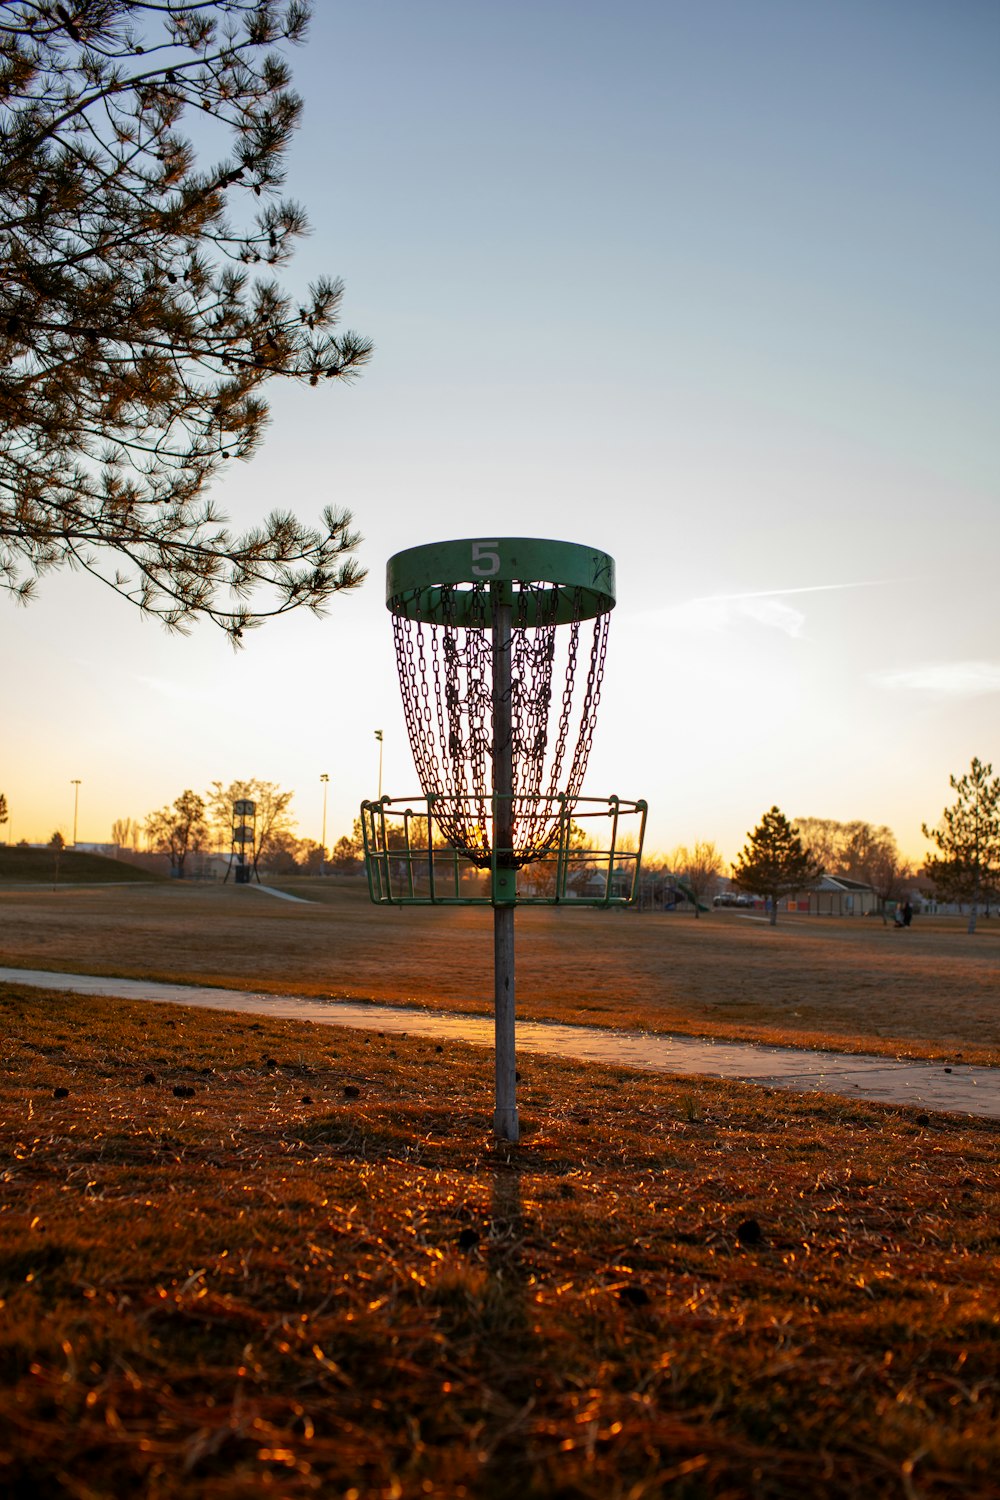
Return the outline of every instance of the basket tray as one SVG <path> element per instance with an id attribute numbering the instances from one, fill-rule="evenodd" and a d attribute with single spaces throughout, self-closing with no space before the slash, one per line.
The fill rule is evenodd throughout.
<path id="1" fill-rule="evenodd" d="M 442 840 L 435 816 L 448 813 L 450 804 L 471 799 L 421 796 L 364 801 L 361 808 L 365 864 L 371 902 L 381 905 L 563 905 L 605 907 L 630 905 L 637 897 L 647 805 L 644 801 L 576 797 L 492 798 L 482 847 L 470 854 Z M 490 829 L 498 802 L 546 804 L 554 820 L 553 835 L 543 854 L 522 865 L 518 849 L 490 849 Z"/>

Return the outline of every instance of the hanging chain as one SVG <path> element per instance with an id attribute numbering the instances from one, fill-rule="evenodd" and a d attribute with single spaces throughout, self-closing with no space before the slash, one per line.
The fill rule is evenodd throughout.
<path id="1" fill-rule="evenodd" d="M 494 735 L 492 636 L 489 585 L 479 581 L 470 588 L 442 585 L 433 623 L 394 615 L 394 637 L 406 728 L 423 794 L 438 799 L 434 820 L 447 841 L 464 852 L 476 866 L 488 867 L 491 857 L 493 739 Z M 551 848 L 559 832 L 559 792 L 573 800 L 580 792 L 592 744 L 605 664 L 609 616 L 596 617 L 578 717 L 574 713 L 580 662 L 582 598 L 580 589 L 570 591 L 570 617 L 555 737 L 550 750 L 549 721 L 555 701 L 557 618 L 569 592 L 560 586 L 515 582 L 515 608 L 511 638 L 511 723 L 514 769 L 513 795 L 515 864 L 526 864 Z M 574 720 L 576 729 L 572 761 L 565 766 Z M 465 624 L 457 624 L 459 599 Z"/>
<path id="2" fill-rule="evenodd" d="M 580 728 L 570 776 L 566 789 L 568 796 L 575 798 L 581 789 L 591 749 L 604 673 L 610 616 L 605 614 L 595 619 L 588 674 L 580 721 Z"/>

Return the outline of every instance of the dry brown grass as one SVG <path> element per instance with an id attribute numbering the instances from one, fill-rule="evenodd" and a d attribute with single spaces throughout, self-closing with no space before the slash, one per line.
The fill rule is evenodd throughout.
<path id="1" fill-rule="evenodd" d="M 775 927 L 726 911 L 703 917 L 524 908 L 518 912 L 518 1008 L 525 1017 L 801 1045 L 923 1056 L 956 1056 L 969 1062 L 1000 1063 L 1000 1007 L 997 1003 L 1000 923 L 980 920 L 980 931 L 969 938 L 961 921 L 919 919 L 903 933 L 874 920 L 788 918 Z M 489 910 L 374 909 L 360 883 L 302 882 L 291 888 L 318 899 L 314 905 L 294 905 L 245 888 L 171 885 L 130 890 L 0 891 L 0 964 L 212 984 L 315 996 L 353 997 L 475 1012 L 489 1011 L 492 991 L 492 930 Z"/>
<path id="2" fill-rule="evenodd" d="M 536 1058 L 523 1063 L 521 1145 L 496 1149 L 489 1139 L 489 1059 L 472 1049 L 216 1013 L 67 996 L 0 986 L 3 1185 L 0 1216 L 0 1487 L 12 1500 L 54 1494 L 81 1500 L 135 1494 L 166 1500 L 325 1496 L 402 1500 L 427 1495 L 493 1500 L 802 1499 L 987 1500 L 1000 1494 L 1000 1356 L 997 1125 L 708 1081 L 679 1081 Z M 212 908 L 239 933 L 240 909 L 226 900 Z M 256 896 L 260 921 L 281 920 Z"/>

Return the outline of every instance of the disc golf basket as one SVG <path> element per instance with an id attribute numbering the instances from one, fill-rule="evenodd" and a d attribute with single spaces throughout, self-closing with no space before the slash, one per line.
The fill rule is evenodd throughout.
<path id="1" fill-rule="evenodd" d="M 233 802 L 230 860 L 225 879 L 228 879 L 229 870 L 234 869 L 234 883 L 250 883 L 252 874 L 252 863 L 255 841 L 256 803 L 249 799 L 238 799 Z"/>
<path id="2" fill-rule="evenodd" d="M 637 893 L 647 803 L 581 796 L 601 692 L 610 612 L 615 603 L 615 563 L 607 553 L 571 543 L 519 538 L 451 541 L 408 549 L 388 562 L 386 603 L 393 616 L 397 662 L 407 731 L 421 789 L 419 796 L 365 801 L 361 809 L 366 870 L 372 902 L 389 905 L 491 905 L 494 909 L 494 956 L 496 1100 L 493 1131 L 504 1140 L 518 1140 L 515 1077 L 514 908 L 520 904 L 614 906 L 632 903 Z"/>

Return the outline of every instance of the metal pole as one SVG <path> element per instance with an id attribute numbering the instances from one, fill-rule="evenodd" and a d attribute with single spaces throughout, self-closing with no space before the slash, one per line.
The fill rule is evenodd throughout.
<path id="1" fill-rule="evenodd" d="M 77 843 L 78 808 L 80 779 L 73 779 L 71 783 L 75 787 L 74 810 L 73 839 L 73 846 L 75 847 Z"/>
<path id="2" fill-rule="evenodd" d="M 329 778 L 328 773 L 322 773 L 320 779 L 323 786 L 322 840 L 321 849 L 320 872 L 321 876 L 325 874 L 326 840 L 327 798 Z"/>
<path id="3" fill-rule="evenodd" d="M 495 1096 L 494 1135 L 514 1143 L 520 1138 L 516 1098 L 514 898 L 513 841 L 513 759 L 511 693 L 511 633 L 512 611 L 510 603 L 504 601 L 503 585 L 493 587 L 493 734 L 494 852 L 497 867 L 493 882 L 494 913 L 495 1021 Z M 498 887 L 509 900 L 498 902 Z"/>

